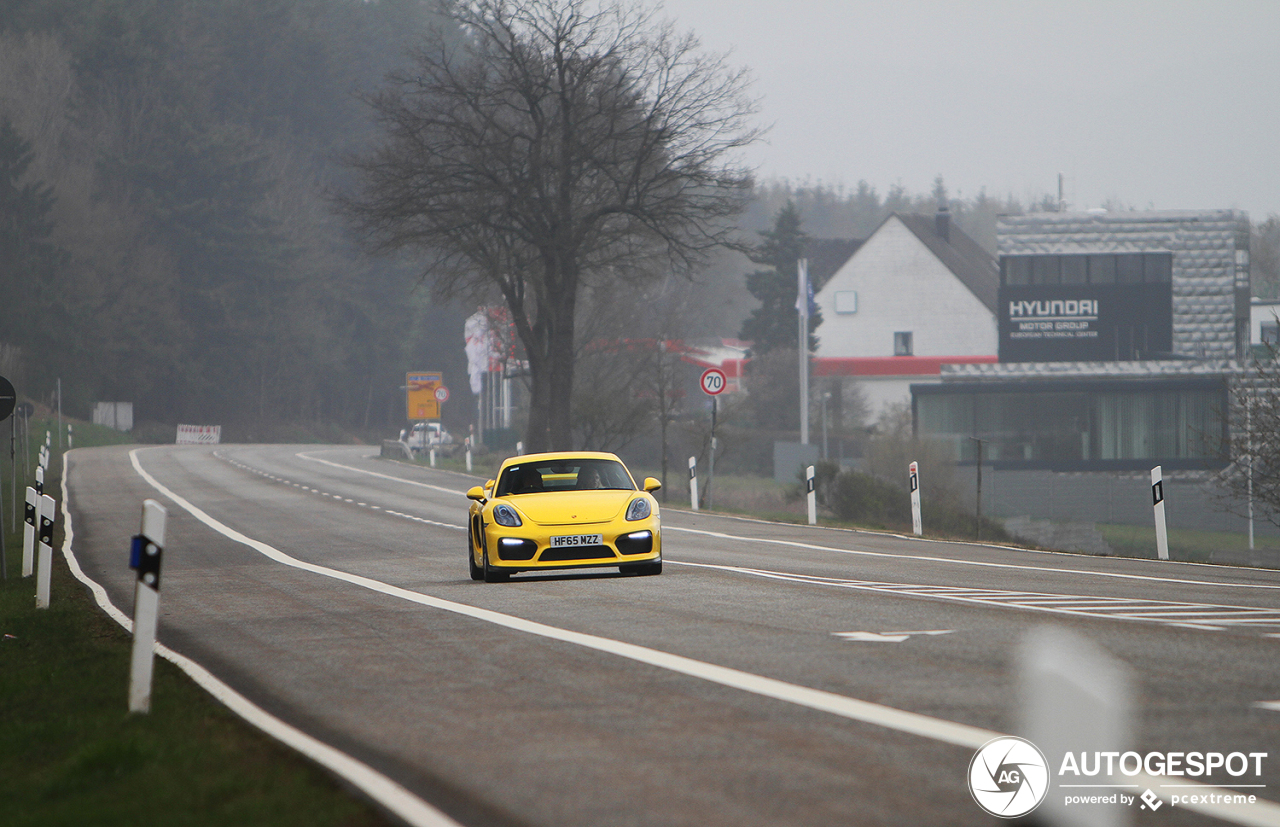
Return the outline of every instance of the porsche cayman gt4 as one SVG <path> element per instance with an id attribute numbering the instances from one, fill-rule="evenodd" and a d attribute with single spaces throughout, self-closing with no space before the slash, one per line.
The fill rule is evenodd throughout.
<path id="1" fill-rule="evenodd" d="M 507 458 L 493 481 L 470 489 L 468 541 L 470 577 L 494 583 L 520 571 L 617 566 L 623 573 L 659 574 L 662 568 L 659 507 L 651 493 L 662 486 L 655 478 L 646 478 L 640 487 L 617 455 L 594 452 L 555 452 Z"/>

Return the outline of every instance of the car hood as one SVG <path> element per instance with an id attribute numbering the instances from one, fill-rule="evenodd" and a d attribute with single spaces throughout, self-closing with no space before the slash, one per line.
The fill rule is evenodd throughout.
<path id="1" fill-rule="evenodd" d="M 566 525 L 584 523 L 606 522 L 615 519 L 631 500 L 637 495 L 637 491 L 615 490 L 596 491 L 548 492 L 511 496 L 508 501 L 532 521 L 544 525 Z"/>

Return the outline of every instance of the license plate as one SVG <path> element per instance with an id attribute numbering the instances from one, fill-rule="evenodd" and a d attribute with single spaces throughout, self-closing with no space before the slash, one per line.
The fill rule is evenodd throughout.
<path id="1" fill-rule="evenodd" d="M 554 536 L 550 537 L 550 547 L 565 547 L 595 545 L 602 545 L 602 534 L 591 534 L 589 535 L 576 535 Z"/>

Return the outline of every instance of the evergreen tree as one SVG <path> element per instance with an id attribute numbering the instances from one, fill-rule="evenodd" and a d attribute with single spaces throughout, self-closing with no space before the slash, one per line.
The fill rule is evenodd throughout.
<path id="1" fill-rule="evenodd" d="M 753 343 L 753 351 L 758 355 L 780 348 L 796 348 L 799 320 L 796 302 L 798 289 L 797 262 L 803 255 L 808 235 L 801 229 L 802 219 L 794 201 L 789 200 L 776 214 L 773 230 L 760 231 L 763 241 L 750 256 L 752 261 L 771 268 L 750 273 L 746 275 L 747 290 L 762 304 L 744 321 L 739 337 Z M 821 322 L 820 313 L 810 312 L 810 331 L 814 330 Z M 811 350 L 817 347 L 817 339 L 811 332 L 808 345 Z"/>
<path id="2" fill-rule="evenodd" d="M 7 344 L 28 345 L 40 337 L 44 326 L 38 323 L 41 302 L 55 295 L 53 282 L 60 255 L 50 240 L 54 225 L 50 215 L 55 204 L 52 189 L 40 181 L 24 181 L 34 157 L 31 144 L 23 138 L 7 118 L 0 122 L 0 328 Z"/>

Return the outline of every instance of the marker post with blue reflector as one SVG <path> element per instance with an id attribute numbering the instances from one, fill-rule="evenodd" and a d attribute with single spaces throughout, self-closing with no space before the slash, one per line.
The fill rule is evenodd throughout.
<path id="1" fill-rule="evenodd" d="M 26 492 L 24 519 L 23 551 L 22 566 L 22 577 L 28 577 L 34 573 L 35 541 L 38 522 L 38 514 L 40 502 L 39 495 L 34 487 L 28 486 Z"/>
<path id="2" fill-rule="evenodd" d="M 688 462 L 689 466 L 691 507 L 692 511 L 698 511 L 698 497 L 697 462 L 696 457 L 690 456 Z"/>
<path id="3" fill-rule="evenodd" d="M 50 601 L 50 585 L 52 561 L 52 540 L 53 526 L 56 510 L 56 503 L 50 495 L 42 495 L 40 499 L 38 535 L 38 551 L 36 573 L 36 608 L 47 608 Z"/>
<path id="4" fill-rule="evenodd" d="M 1162 560 L 1168 560 L 1169 558 L 1165 508 L 1162 475 L 1162 466 L 1156 466 L 1151 471 L 1151 485 L 1157 541 L 1157 548 L 1158 558 Z"/>
<path id="5" fill-rule="evenodd" d="M 912 515 L 913 533 L 918 536 L 922 536 L 921 499 L 919 486 L 918 463 L 914 461 L 909 464 L 909 487 Z"/>
<path id="6" fill-rule="evenodd" d="M 811 465 L 806 467 L 806 486 L 807 498 L 808 520 L 808 525 L 816 525 L 816 501 L 815 478 L 815 467 Z"/>
<path id="7" fill-rule="evenodd" d="M 143 504 L 140 534 L 132 538 L 130 553 L 130 567 L 137 571 L 129 695 L 129 712 L 149 712 L 153 669 L 153 652 L 156 639 L 161 563 L 165 537 L 166 509 L 154 499 L 146 499 Z"/>

